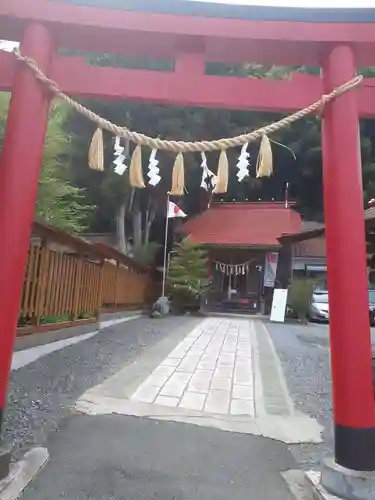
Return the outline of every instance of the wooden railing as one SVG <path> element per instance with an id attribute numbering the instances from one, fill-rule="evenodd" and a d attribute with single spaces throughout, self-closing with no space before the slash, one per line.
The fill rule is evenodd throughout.
<path id="1" fill-rule="evenodd" d="M 102 244 L 91 244 L 82 239 L 68 235 L 62 231 L 40 223 L 34 223 L 33 235 L 25 271 L 25 277 L 19 317 L 18 336 L 39 331 L 61 328 L 79 323 L 96 321 L 103 308 L 110 310 L 142 308 L 155 298 L 156 293 L 153 274 L 150 269 L 138 264 L 131 259 L 112 248 Z"/>
<path id="2" fill-rule="evenodd" d="M 73 321 L 84 315 L 96 316 L 101 306 L 100 284 L 101 276 L 101 268 L 100 264 L 88 261 L 81 258 L 34 244 L 30 248 L 25 277 L 25 281 L 21 306 L 21 317 L 30 318 L 37 326 L 43 318 L 54 317 L 61 318 L 70 316 Z"/>

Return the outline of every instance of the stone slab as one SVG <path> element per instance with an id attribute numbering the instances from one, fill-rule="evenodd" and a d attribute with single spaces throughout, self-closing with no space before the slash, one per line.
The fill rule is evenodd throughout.
<path id="1" fill-rule="evenodd" d="M 191 379 L 188 388 L 189 391 L 207 394 L 208 393 L 213 373 L 213 371 L 205 370 L 197 370 Z"/>
<path id="2" fill-rule="evenodd" d="M 254 392 L 253 387 L 249 385 L 247 386 L 238 385 L 234 385 L 232 395 L 233 399 L 249 400 L 253 401 L 254 399 Z"/>
<path id="3" fill-rule="evenodd" d="M 178 397 L 172 397 L 164 396 L 160 395 L 162 396 L 158 396 L 155 401 L 155 404 L 163 406 L 172 407 L 177 407 L 180 400 Z"/>
<path id="4" fill-rule="evenodd" d="M 174 373 L 167 382 L 161 390 L 159 395 L 167 396 L 176 397 L 180 398 L 187 386 L 191 377 L 191 373 Z"/>
<path id="5" fill-rule="evenodd" d="M 0 482 L 0 500 L 16 500 L 19 498 L 26 487 L 34 478 L 45 465 L 49 458 L 48 449 L 38 447 L 32 449 L 24 455 L 23 459 L 18 462 L 11 465 L 9 476 Z"/>
<path id="6" fill-rule="evenodd" d="M 204 406 L 206 398 L 206 394 L 196 393 L 186 391 L 183 397 L 179 406 L 182 408 L 190 409 L 195 410 L 202 410 Z"/>
<path id="7" fill-rule="evenodd" d="M 155 399 L 159 392 L 160 388 L 152 385 L 147 384 L 149 383 L 143 383 L 132 396 L 131 399 L 139 401 L 145 403 L 152 403 Z"/>
<path id="8" fill-rule="evenodd" d="M 211 385 L 211 389 L 230 391 L 231 389 L 232 383 L 232 379 L 230 378 L 226 378 L 214 376 L 212 380 Z"/>
<path id="9" fill-rule="evenodd" d="M 232 399 L 230 407 L 230 411 L 231 415 L 246 415 L 254 417 L 255 415 L 254 403 L 250 400 L 240 400 Z"/>
<path id="10" fill-rule="evenodd" d="M 205 407 L 205 411 L 216 414 L 226 414 L 229 412 L 230 398 L 230 391 L 215 390 L 211 390 L 208 395 Z"/>

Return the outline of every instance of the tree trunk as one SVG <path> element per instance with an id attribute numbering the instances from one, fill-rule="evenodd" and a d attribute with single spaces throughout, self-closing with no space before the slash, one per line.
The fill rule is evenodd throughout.
<path id="1" fill-rule="evenodd" d="M 125 226 L 126 205 L 125 201 L 119 208 L 116 217 L 116 229 L 118 249 L 121 252 L 125 254 L 127 253 L 127 246 Z"/>
<path id="2" fill-rule="evenodd" d="M 135 249 L 140 248 L 142 244 L 142 214 L 140 210 L 135 210 L 133 214 L 133 245 Z"/>
<path id="3" fill-rule="evenodd" d="M 145 224 L 144 239 L 144 243 L 146 246 L 149 242 L 150 233 L 151 227 L 156 215 L 156 213 L 155 209 L 152 204 L 151 197 L 150 199 L 150 203 L 145 215 Z"/>

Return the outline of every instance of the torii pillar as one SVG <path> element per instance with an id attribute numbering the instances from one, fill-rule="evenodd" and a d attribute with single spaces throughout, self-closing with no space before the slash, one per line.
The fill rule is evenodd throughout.
<path id="1" fill-rule="evenodd" d="M 368 280 L 366 266 L 366 251 L 358 108 L 356 91 L 351 90 L 325 107 L 323 122 L 323 174 L 329 295 L 331 362 L 335 443 L 335 463 L 331 463 L 330 474 L 336 466 L 356 471 L 375 471 L 375 416 L 372 377 L 371 344 L 368 299 Z M 356 61 L 353 49 L 348 46 L 336 46 L 327 53 L 323 62 L 324 92 L 328 92 L 356 76 Z M 325 471 L 322 478 L 323 485 L 333 478 Z"/>
<path id="2" fill-rule="evenodd" d="M 0 232 L 1 236 L 0 255 L 0 391 L 0 433 L 4 414 L 9 376 L 13 351 L 25 270 L 35 209 L 40 169 L 42 164 L 42 159 L 49 104 L 48 95 L 32 73 L 26 66 L 19 66 L 16 72 L 13 84 L 0 166 Z M 30 24 L 25 30 L 21 44 L 22 53 L 34 59 L 43 72 L 47 74 L 53 53 L 53 44 L 48 29 L 40 24 Z M 8 464 L 9 453 L 0 449 L 0 480 L 8 474 Z"/>

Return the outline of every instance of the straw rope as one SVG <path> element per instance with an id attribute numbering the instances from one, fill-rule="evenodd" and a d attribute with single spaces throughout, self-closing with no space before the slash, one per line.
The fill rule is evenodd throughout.
<path id="1" fill-rule="evenodd" d="M 178 153 L 221 151 L 226 150 L 230 148 L 242 146 L 246 143 L 254 142 L 271 133 L 278 131 L 311 114 L 317 112 L 321 114 L 327 104 L 333 100 L 359 85 L 364 77 L 360 75 L 338 87 L 328 94 L 322 96 L 322 98 L 309 106 L 276 122 L 247 134 L 243 134 L 232 138 L 224 138 L 212 141 L 201 141 L 191 142 L 162 140 L 158 138 L 153 138 L 145 135 L 114 124 L 96 114 L 62 92 L 57 83 L 47 77 L 38 67 L 35 61 L 31 57 L 23 56 L 17 49 L 14 53 L 16 58 L 27 66 L 34 74 L 37 80 L 41 82 L 53 95 L 58 97 L 67 103 L 79 113 L 95 123 L 100 128 L 108 131 L 115 135 L 131 141 L 140 146 L 146 146 L 152 149 L 163 150 Z"/>

